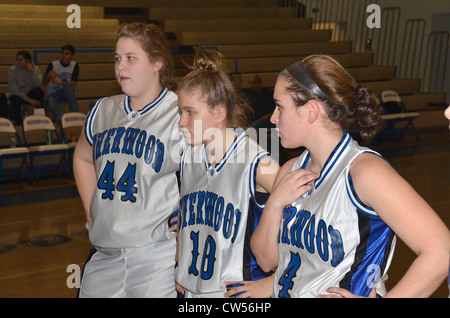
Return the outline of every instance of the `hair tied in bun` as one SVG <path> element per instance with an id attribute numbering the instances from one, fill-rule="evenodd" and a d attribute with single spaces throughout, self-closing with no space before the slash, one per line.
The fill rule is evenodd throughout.
<path id="1" fill-rule="evenodd" d="M 357 85 L 355 89 L 355 99 L 357 100 L 361 100 L 363 98 L 363 94 L 362 91 L 363 87 L 361 85 Z"/>

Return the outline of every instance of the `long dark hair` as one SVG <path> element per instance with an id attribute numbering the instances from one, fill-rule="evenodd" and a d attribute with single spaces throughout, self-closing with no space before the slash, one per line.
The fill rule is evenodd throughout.
<path id="1" fill-rule="evenodd" d="M 28 51 L 24 50 L 23 50 L 16 52 L 16 57 L 20 55 L 27 61 L 30 62 L 32 61 L 31 56 L 31 55 Z"/>

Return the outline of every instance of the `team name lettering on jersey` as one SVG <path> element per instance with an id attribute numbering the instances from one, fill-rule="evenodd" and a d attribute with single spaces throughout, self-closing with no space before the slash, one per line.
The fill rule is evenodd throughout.
<path id="1" fill-rule="evenodd" d="M 317 227 L 315 215 L 308 211 L 304 210 L 297 211 L 296 207 L 290 206 L 284 209 L 283 214 L 283 220 L 282 231 L 280 231 L 279 242 L 297 247 L 302 249 L 306 249 L 311 254 L 317 253 L 324 262 L 328 262 L 330 259 L 330 263 L 334 268 L 344 259 L 344 249 L 342 237 L 339 231 L 328 225 L 322 220 L 318 220 Z M 288 224 L 295 218 L 294 222 L 289 231 Z"/>
<path id="2" fill-rule="evenodd" d="M 155 172 L 159 172 L 164 160 L 164 154 L 165 148 L 163 143 L 153 135 L 149 135 L 145 130 L 129 127 L 130 128 L 119 127 L 117 128 L 112 128 L 96 134 L 93 139 L 94 157 L 96 160 L 102 156 L 111 153 L 119 153 L 131 156 L 135 156 L 138 160 L 143 157 L 144 161 L 147 165 L 151 164 Z"/>
<path id="3" fill-rule="evenodd" d="M 241 214 L 240 210 L 234 208 L 233 204 L 229 203 L 225 206 L 224 198 L 214 193 L 207 191 L 198 191 L 184 196 L 180 201 L 180 220 L 179 227 L 184 228 L 191 225 L 199 224 L 211 227 L 217 232 L 222 228 L 223 236 L 228 240 L 231 236 L 231 241 L 234 243 L 238 233 Z"/>
<path id="4" fill-rule="evenodd" d="M 179 215 L 180 213 L 179 226 L 182 229 L 197 224 L 208 226 L 218 233 L 222 228 L 223 238 L 230 239 L 234 243 L 238 234 L 241 216 L 241 212 L 230 203 L 226 204 L 224 198 L 212 192 L 206 191 L 198 191 L 183 196 L 180 202 Z M 190 237 L 192 244 L 192 261 L 189 266 L 188 270 L 188 274 L 196 276 L 200 276 L 203 280 L 209 280 L 214 274 L 214 266 L 216 259 L 216 239 L 209 234 L 204 243 L 200 241 L 199 230 L 190 232 Z"/>

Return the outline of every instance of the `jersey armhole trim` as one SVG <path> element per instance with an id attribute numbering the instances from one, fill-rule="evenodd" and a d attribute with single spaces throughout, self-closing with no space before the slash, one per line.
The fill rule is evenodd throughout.
<path id="1" fill-rule="evenodd" d="M 101 102 L 104 98 L 100 98 L 96 103 L 89 113 L 86 119 L 84 132 L 85 134 L 86 139 L 90 145 L 91 147 L 93 144 L 93 136 L 94 138 L 93 131 L 93 122 Z"/>
<path id="2" fill-rule="evenodd" d="M 186 159 L 187 154 L 190 146 L 187 146 L 183 148 L 181 155 L 179 170 L 179 176 L 181 182 L 184 172 L 184 167 Z"/>
<path id="3" fill-rule="evenodd" d="M 363 203 L 356 192 L 355 188 L 354 187 L 352 177 L 350 173 L 350 168 L 351 162 L 348 167 L 345 170 L 346 176 L 345 183 L 347 194 L 349 198 L 352 203 L 357 209 L 360 212 L 368 216 L 372 217 L 379 218 L 379 217 L 375 210 L 371 207 Z M 375 152 L 371 151 L 365 151 L 361 153 L 369 153 L 378 156 L 382 158 L 383 157 L 379 154 Z"/>
<path id="4" fill-rule="evenodd" d="M 257 202 L 255 193 L 256 191 L 256 185 L 257 169 L 260 161 L 265 157 L 270 156 L 268 152 L 264 151 L 257 154 L 251 163 L 250 167 L 249 180 L 249 187 L 250 195 L 252 199 L 259 208 L 264 208 L 265 204 L 266 203 L 263 203 Z"/>

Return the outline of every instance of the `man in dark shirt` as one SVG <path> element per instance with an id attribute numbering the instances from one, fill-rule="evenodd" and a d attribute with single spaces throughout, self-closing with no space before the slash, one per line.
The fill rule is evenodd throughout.
<path id="1" fill-rule="evenodd" d="M 271 115 L 274 110 L 275 104 L 273 98 L 273 92 L 270 90 L 262 87 L 262 79 L 256 74 L 249 80 L 250 88 L 244 90 L 244 94 L 246 97 L 248 103 L 252 108 L 254 113 L 254 117 L 251 126 L 255 128 L 270 128 L 274 127 L 270 122 Z"/>
<path id="2" fill-rule="evenodd" d="M 268 114 L 271 115 L 275 107 L 275 104 L 273 100 L 273 92 L 263 87 L 262 86 L 262 79 L 256 74 L 249 80 L 250 87 L 244 91 L 244 93 L 250 106 L 251 106 L 255 115 L 254 120 L 260 119 L 264 117 L 267 121 L 270 117 L 266 118 Z"/>
<path id="3" fill-rule="evenodd" d="M 287 161 L 288 152 L 283 148 L 279 142 L 279 138 L 277 134 L 272 131 L 276 126 L 270 122 L 270 119 L 275 107 L 275 103 L 273 99 L 273 91 L 263 87 L 261 77 L 256 74 L 249 80 L 250 88 L 243 91 L 248 103 L 252 108 L 254 112 L 254 117 L 250 127 L 255 128 L 257 141 L 274 156 L 279 156 L 279 162 L 283 163 Z M 274 148 L 272 147 L 276 144 L 278 145 Z"/>

